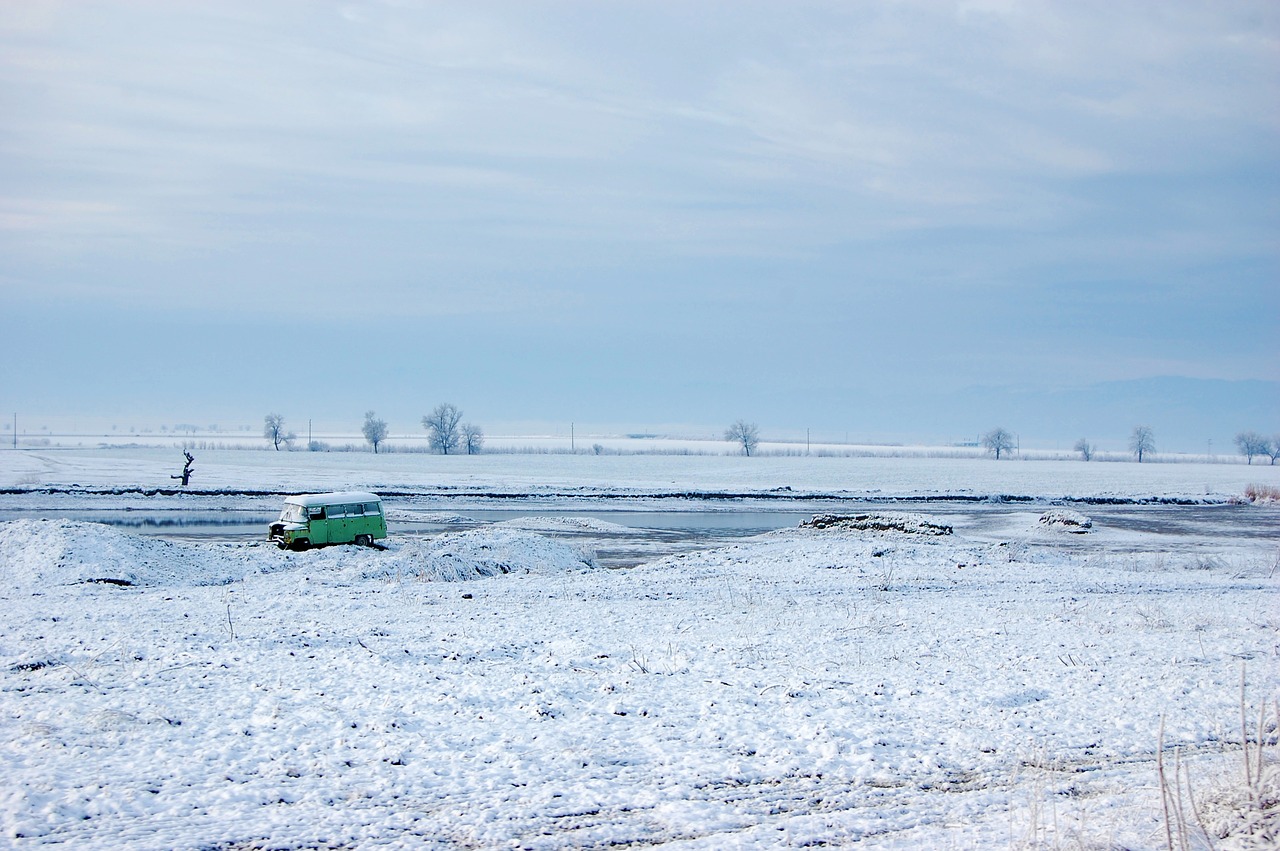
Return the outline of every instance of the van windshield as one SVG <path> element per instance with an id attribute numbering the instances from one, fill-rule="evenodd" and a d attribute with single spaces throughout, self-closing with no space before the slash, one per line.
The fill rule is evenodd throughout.
<path id="1" fill-rule="evenodd" d="M 280 521 L 294 523 L 305 523 L 307 519 L 304 507 L 300 505 L 288 503 L 284 507 L 280 517 Z"/>

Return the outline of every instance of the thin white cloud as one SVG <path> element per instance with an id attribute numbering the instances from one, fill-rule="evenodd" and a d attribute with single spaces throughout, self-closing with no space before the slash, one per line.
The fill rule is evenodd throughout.
<path id="1" fill-rule="evenodd" d="M 1189 268 L 1275 268 L 1274 204 L 1263 197 L 1280 144 L 1280 10 L 1273 3 L 879 2 L 526 4 L 146 2 L 89 0 L 69 6 L 37 2 L 0 22 L 0 232 L 0 248 L 17 280 L 37 281 L 48 294 L 95 292 L 111 303 L 255 311 L 254 295 L 288 278 L 331 296 L 357 280 L 369 297 L 350 309 L 375 315 L 393 301 L 400 315 L 560 315 L 594 322 L 616 309 L 656 335 L 667 327 L 661 308 L 678 296 L 705 326 L 720 321 L 715 307 L 803 285 L 809 307 L 836 328 L 840 311 L 821 311 L 824 300 L 853 315 L 869 291 L 912 293 L 884 306 L 882 325 L 910 313 L 931 290 L 987 296 L 1103 278 L 1130 287 Z M 1009 314 L 1009 324 L 1031 323 L 1063 346 L 1084 345 L 1029 311 Z M 1179 277 L 1179 294 L 1197 285 Z"/>

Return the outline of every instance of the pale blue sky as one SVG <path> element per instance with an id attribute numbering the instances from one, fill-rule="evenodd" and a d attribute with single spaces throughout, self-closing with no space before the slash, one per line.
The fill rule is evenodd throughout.
<path id="1" fill-rule="evenodd" d="M 903 439 L 960 437 L 1030 412 L 995 400 L 1159 377 L 1280 382 L 1280 4 L 1262 2 L 492 2 L 84 2 L 7 4 L 0 20 L 0 405 L 37 416 L 151 417 L 158 422 L 259 422 L 265 412 L 357 423 L 370 407 L 404 430 L 445 399 L 492 428 L 574 421 L 624 429 L 715 429 L 743 416 L 770 430 Z M 1085 427 L 1125 435 L 1134 423 L 1122 404 L 1039 437 L 1066 439 Z M 1271 430 L 1280 422 L 1224 422 L 1223 428 Z M 1170 434 L 1185 423 L 1151 423 Z"/>

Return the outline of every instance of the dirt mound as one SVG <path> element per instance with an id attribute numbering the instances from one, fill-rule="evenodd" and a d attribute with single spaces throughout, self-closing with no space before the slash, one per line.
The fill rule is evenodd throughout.
<path id="1" fill-rule="evenodd" d="M 886 532 L 939 536 L 952 534 L 953 530 L 950 525 L 935 523 L 923 515 L 910 513 L 868 513 L 850 514 L 816 514 L 809 520 L 801 522 L 800 527 L 824 530 Z"/>
<path id="2" fill-rule="evenodd" d="M 1092 528 L 1092 520 L 1088 517 L 1077 512 L 1063 509 L 1055 509 L 1046 512 L 1040 517 L 1038 522 L 1042 528 L 1059 530 L 1076 534 L 1085 534 Z"/>

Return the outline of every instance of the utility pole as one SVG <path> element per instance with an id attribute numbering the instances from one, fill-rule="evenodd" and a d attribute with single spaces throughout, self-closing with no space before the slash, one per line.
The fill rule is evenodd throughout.
<path id="1" fill-rule="evenodd" d="M 574 424 L 575 423 L 571 422 L 571 453 L 574 453 L 576 451 L 575 438 Z"/>
<path id="2" fill-rule="evenodd" d="M 15 411 L 13 421 L 13 449 L 17 450 L 18 444 L 17 419 L 17 414 Z"/>

